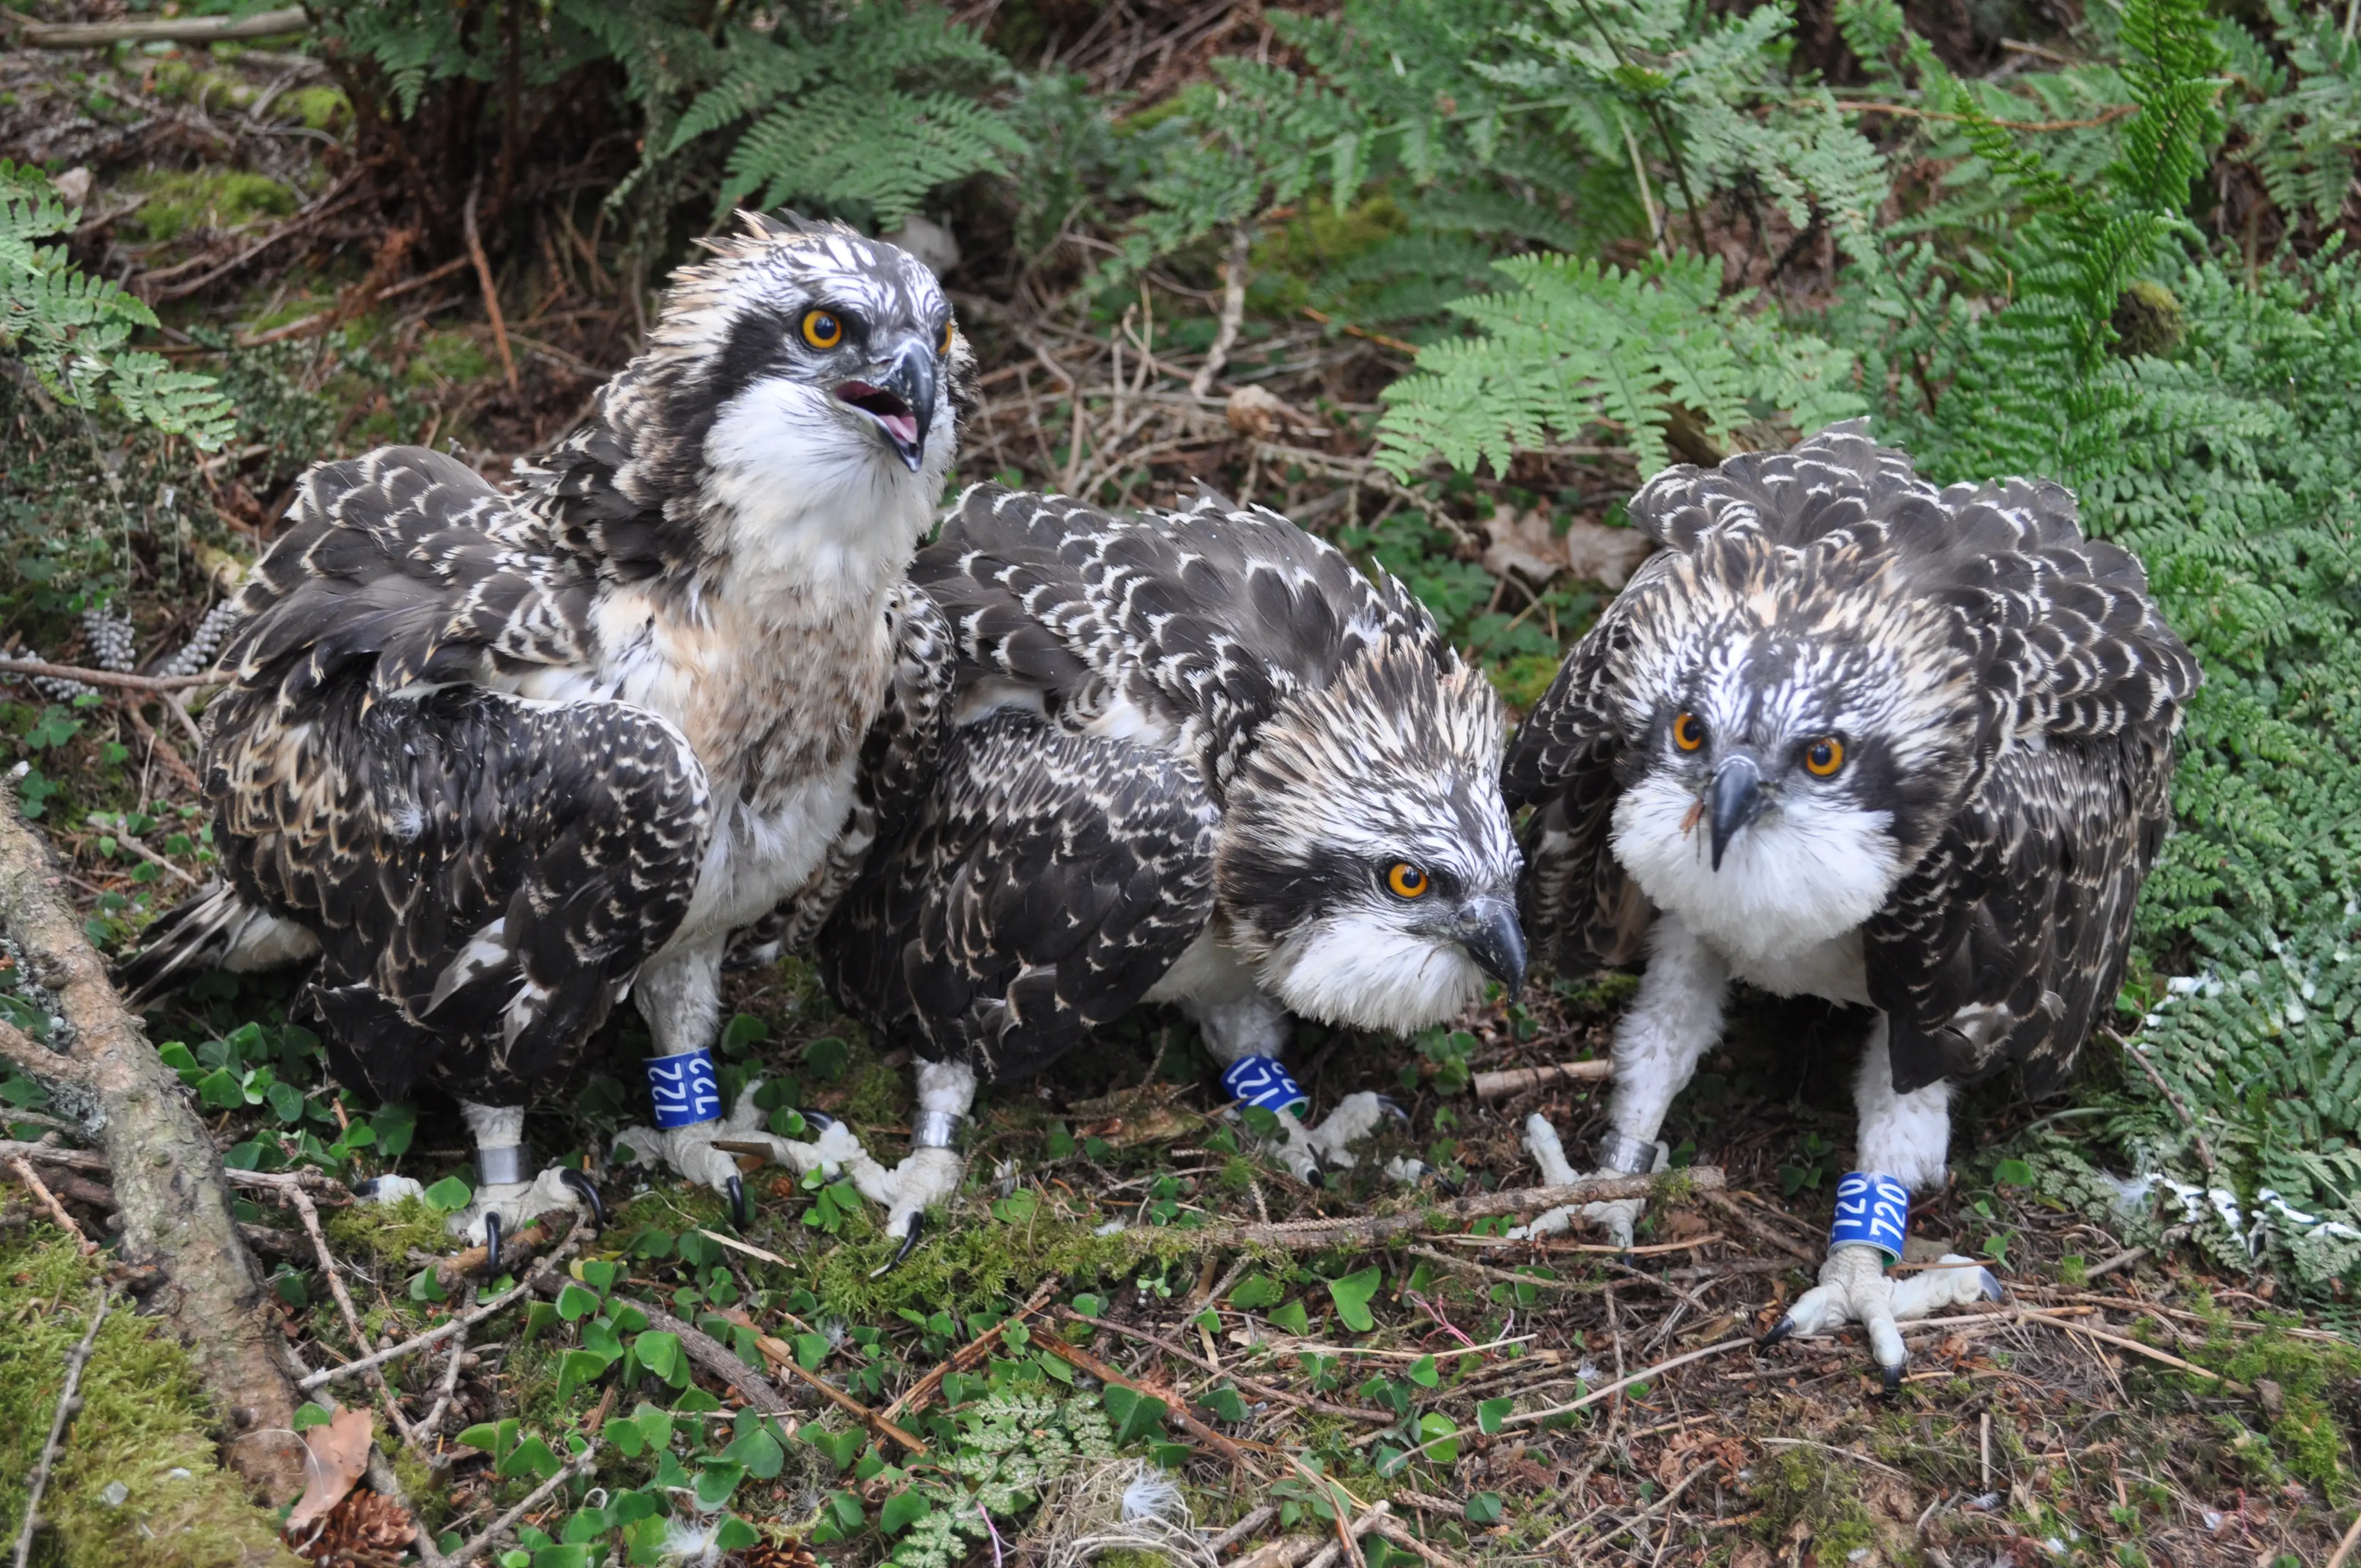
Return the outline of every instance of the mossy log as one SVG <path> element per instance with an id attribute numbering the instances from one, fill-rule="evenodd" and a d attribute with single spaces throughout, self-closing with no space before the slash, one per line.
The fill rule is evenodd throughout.
<path id="1" fill-rule="evenodd" d="M 302 1449 L 291 1439 L 300 1367 L 266 1310 L 266 1277 L 240 1236 L 221 1161 L 179 1078 L 164 1065 L 109 981 L 105 964 L 85 938 L 44 843 L 22 822 L 12 789 L 0 806 L 0 929 L 15 943 L 33 981 L 49 990 L 68 1025 L 61 1042 L 40 1042 L 0 1022 L 0 1054 L 42 1082 L 87 1127 L 105 1156 L 121 1221 L 123 1259 L 160 1269 L 164 1283 L 143 1300 L 142 1310 L 169 1322 L 184 1345 L 223 1421 L 225 1462 L 274 1502 L 292 1498 L 302 1486 Z"/>

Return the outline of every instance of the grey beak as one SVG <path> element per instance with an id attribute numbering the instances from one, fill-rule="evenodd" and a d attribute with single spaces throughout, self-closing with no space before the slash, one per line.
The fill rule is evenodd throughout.
<path id="1" fill-rule="evenodd" d="M 1711 780 L 1708 795 L 1712 866 L 1718 873 L 1728 844 L 1738 830 L 1758 818 L 1763 806 L 1759 768 L 1751 756 L 1732 755 L 1719 764 Z"/>
<path id="2" fill-rule="evenodd" d="M 939 378 L 938 355 L 930 343 L 917 337 L 904 342 L 884 378 L 875 384 L 861 380 L 848 381 L 836 389 L 836 397 L 872 416 L 908 469 L 914 474 L 919 471 L 936 404 Z"/>
<path id="3" fill-rule="evenodd" d="M 1526 945 L 1513 904 L 1497 897 L 1482 897 L 1469 901 L 1459 912 L 1456 935 L 1463 948 L 1483 970 L 1501 982 L 1511 1000 L 1521 992 L 1527 966 Z"/>

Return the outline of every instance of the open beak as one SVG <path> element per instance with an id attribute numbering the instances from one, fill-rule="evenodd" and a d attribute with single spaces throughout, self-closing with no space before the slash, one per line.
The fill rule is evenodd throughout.
<path id="1" fill-rule="evenodd" d="M 1741 754 L 1729 757 L 1717 767 L 1710 783 L 1708 802 L 1709 816 L 1712 867 L 1718 873 L 1730 840 L 1739 829 L 1755 821 L 1763 806 L 1759 767 L 1752 758 Z"/>
<path id="2" fill-rule="evenodd" d="M 1482 970 L 1500 981 L 1510 1000 L 1521 992 L 1527 966 L 1526 946 L 1514 905 L 1507 900 L 1496 897 L 1481 897 L 1469 901 L 1459 912 L 1455 935 L 1462 946 Z"/>
<path id="3" fill-rule="evenodd" d="M 882 381 L 850 380 L 836 387 L 835 396 L 875 420 L 910 472 L 919 471 L 937 398 L 938 379 L 937 356 L 930 344 L 916 339 L 905 342 Z"/>

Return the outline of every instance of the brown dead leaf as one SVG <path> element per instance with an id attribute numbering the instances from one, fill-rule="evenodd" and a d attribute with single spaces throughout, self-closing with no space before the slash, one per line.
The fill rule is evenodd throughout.
<path id="1" fill-rule="evenodd" d="M 419 1532 L 416 1523 L 398 1503 L 367 1487 L 357 1487 L 332 1509 L 312 1538 L 296 1548 L 296 1554 L 321 1568 L 397 1568 Z"/>
<path id="2" fill-rule="evenodd" d="M 1225 399 L 1224 416 L 1233 432 L 1253 440 L 1270 441 L 1299 428 L 1307 431 L 1317 429 L 1274 394 L 1259 385 L 1245 385 L 1231 390 Z"/>
<path id="3" fill-rule="evenodd" d="M 1490 539 L 1481 557 L 1485 567 L 1498 576 L 1514 572 L 1535 583 L 1545 583 L 1562 573 L 1619 589 L 1655 546 L 1646 535 L 1630 528 L 1610 528 L 1580 517 L 1571 521 L 1563 535 L 1558 532 L 1548 511 L 1538 510 L 1514 513 L 1497 512 L 1486 526 Z"/>
<path id="4" fill-rule="evenodd" d="M 328 1422 L 311 1428 L 303 1435 L 307 1452 L 305 1467 L 306 1487 L 282 1528 L 288 1539 L 296 1539 L 330 1512 L 354 1488 L 366 1468 L 374 1433 L 374 1416 L 367 1409 L 349 1407 L 338 1411 Z"/>

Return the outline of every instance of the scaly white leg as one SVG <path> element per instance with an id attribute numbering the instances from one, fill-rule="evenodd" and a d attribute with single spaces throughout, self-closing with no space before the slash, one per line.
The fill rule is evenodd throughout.
<path id="1" fill-rule="evenodd" d="M 1943 1255 L 1933 1266 L 1896 1281 L 1884 1273 L 1887 1260 L 1879 1247 L 1856 1243 L 1833 1246 L 1821 1269 L 1817 1285 L 1799 1299 L 1768 1337 L 1767 1343 L 1795 1334 L 1807 1336 L 1828 1332 L 1849 1321 L 1863 1324 L 1889 1390 L 1898 1386 L 1907 1356 L 1896 1324 L 1979 1299 L 1999 1300 L 2004 1292 L 1990 1271 L 1960 1255 Z M 1938 1188 L 1944 1179 L 1948 1151 L 1949 1083 L 1939 1080 L 1904 1096 L 1894 1092 L 1887 1020 L 1882 1013 L 1871 1030 L 1855 1088 L 1858 1111 L 1857 1169 L 1893 1178 L 1915 1191 Z"/>
<path id="2" fill-rule="evenodd" d="M 558 1168 L 544 1168 L 530 1179 L 521 1179 L 525 1157 L 524 1111 L 522 1106 L 494 1106 L 461 1101 L 461 1111 L 476 1143 L 478 1183 L 467 1206 L 448 1217 L 445 1228 L 478 1245 L 488 1241 L 488 1218 L 496 1216 L 502 1234 L 511 1234 L 539 1214 L 558 1211 L 579 1211 L 588 1205 Z"/>
<path id="3" fill-rule="evenodd" d="M 1698 1059 L 1720 1037 L 1728 968 L 1675 914 L 1660 915 L 1650 934 L 1650 957 L 1635 1003 L 1618 1024 L 1612 1049 L 1614 1081 L 1609 1113 L 1610 1135 L 1601 1141 L 1602 1176 L 1661 1169 L 1669 1155 L 1655 1140 L 1671 1103 L 1693 1076 Z M 1554 1128 L 1537 1113 L 1529 1117 L 1523 1140 L 1551 1185 L 1576 1180 Z M 1605 1228 L 1618 1245 L 1629 1246 L 1643 1201 L 1631 1200 L 1583 1205 L 1578 1218 Z M 1576 1211 L 1561 1206 L 1509 1233 L 1514 1238 L 1545 1235 L 1567 1229 Z"/>
<path id="4" fill-rule="evenodd" d="M 971 1069 L 958 1062 L 921 1062 L 917 1073 L 917 1109 L 913 1117 L 913 1146 L 910 1153 L 892 1170 L 882 1167 L 855 1142 L 841 1164 L 863 1196 L 887 1208 L 885 1233 L 898 1240 L 908 1236 L 915 1218 L 926 1209 L 947 1201 L 958 1191 L 965 1163 L 950 1143 L 957 1123 L 971 1112 L 977 1081 Z"/>

